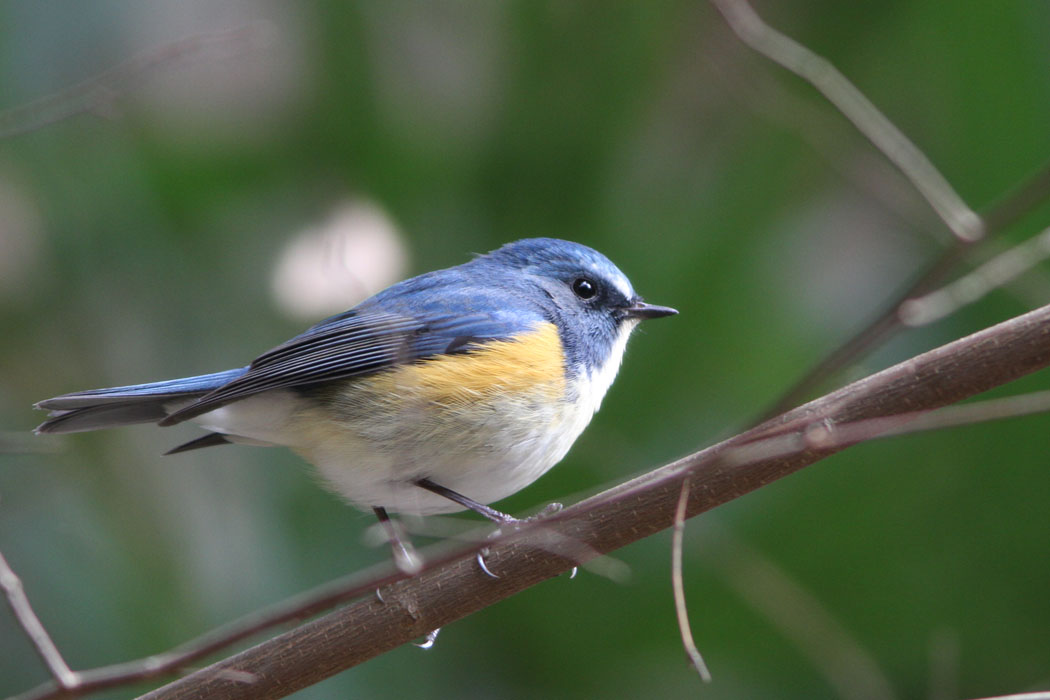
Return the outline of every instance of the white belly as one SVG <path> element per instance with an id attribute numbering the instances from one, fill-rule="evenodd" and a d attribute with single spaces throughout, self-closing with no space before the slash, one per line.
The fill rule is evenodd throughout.
<path id="1" fill-rule="evenodd" d="M 520 391 L 495 392 L 475 397 L 469 386 L 453 401 L 435 401 L 431 394 L 410 385 L 394 385 L 380 375 L 361 378 L 327 401 L 310 400 L 290 391 L 275 391 L 252 396 L 198 417 L 197 422 L 240 443 L 288 446 L 315 465 L 327 486 L 362 510 L 380 506 L 395 512 L 422 515 L 463 511 L 461 505 L 425 490 L 413 483 L 422 477 L 486 505 L 502 499 L 532 483 L 563 458 L 597 410 L 618 369 L 626 342 L 634 323 L 624 323 L 606 365 L 558 388 L 558 398 L 552 398 L 550 386 L 526 395 Z"/>
<path id="2" fill-rule="evenodd" d="M 474 406 L 467 410 L 425 416 L 379 411 L 364 421 L 356 420 L 352 426 L 334 420 L 318 407 L 303 412 L 297 421 L 301 438 L 293 448 L 316 467 L 326 483 L 336 492 L 360 508 L 384 507 L 391 511 L 422 515 L 463 511 L 460 505 L 416 486 L 413 482 L 423 477 L 486 505 L 506 497 L 532 483 L 563 458 L 594 414 L 587 402 L 561 402 L 543 407 L 509 399 L 501 405 Z"/>

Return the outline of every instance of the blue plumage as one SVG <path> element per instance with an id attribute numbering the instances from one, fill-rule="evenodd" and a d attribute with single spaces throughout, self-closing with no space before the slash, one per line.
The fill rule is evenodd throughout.
<path id="1" fill-rule="evenodd" d="M 191 401 L 226 384 L 247 372 L 245 367 L 205 375 L 134 385 L 90 390 L 69 394 L 38 402 L 36 408 L 51 410 L 51 417 L 36 429 L 36 433 L 55 433 L 80 432 L 121 425 L 160 421 L 168 415 L 165 405 L 173 401 L 186 400 Z"/>
<path id="2" fill-rule="evenodd" d="M 330 485 L 355 505 L 420 513 L 450 512 L 467 506 L 491 516 L 472 497 L 486 504 L 521 489 L 559 461 L 594 414 L 617 371 L 628 336 L 640 320 L 673 314 L 674 310 L 643 303 L 621 271 L 596 250 L 572 242 L 540 238 L 518 241 L 456 267 L 424 274 L 392 286 L 344 313 L 325 320 L 258 357 L 246 367 L 195 377 L 67 394 L 38 403 L 52 414 L 37 430 L 41 433 L 62 433 L 147 422 L 169 425 L 192 419 L 212 432 L 173 451 L 233 442 L 288 446 L 315 463 Z"/>

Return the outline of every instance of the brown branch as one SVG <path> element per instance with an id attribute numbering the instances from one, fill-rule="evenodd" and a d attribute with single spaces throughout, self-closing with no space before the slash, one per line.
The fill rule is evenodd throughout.
<path id="1" fill-rule="evenodd" d="M 35 613 L 26 595 L 21 581 L 11 568 L 4 557 L 0 553 L 0 586 L 16 619 L 51 673 L 55 683 L 60 688 L 69 688 L 76 684 L 77 676 L 68 666 L 51 638 Z"/>
<path id="2" fill-rule="evenodd" d="M 813 366 L 808 372 L 780 396 L 761 416 L 757 421 L 765 421 L 795 406 L 820 384 L 851 361 L 905 327 L 900 310 L 909 300 L 929 292 L 942 282 L 972 248 L 972 244 L 958 242 L 947 249 L 912 282 L 894 296 L 877 316 L 854 335 Z M 1013 224 L 1050 196 L 1050 165 L 1046 165 L 1028 180 L 983 213 L 987 232 L 986 240 Z"/>
<path id="3" fill-rule="evenodd" d="M 909 299 L 898 307 L 899 322 L 911 328 L 929 324 L 953 314 L 964 306 L 975 303 L 994 290 L 1005 286 L 1027 272 L 1050 256 L 1050 227 L 983 263 L 975 269 L 959 278 L 927 294 Z"/>
<path id="4" fill-rule="evenodd" d="M 710 682 L 712 678 L 709 670 L 695 642 L 689 621 L 687 604 L 685 594 L 682 559 L 684 546 L 683 542 L 690 481 L 688 475 L 682 483 L 676 508 L 672 532 L 672 587 L 676 616 L 683 648 L 691 664 L 704 682 Z"/>
<path id="5" fill-rule="evenodd" d="M 168 651 L 139 659 L 74 673 L 63 688 L 51 682 L 19 696 L 15 700 L 40 700 L 62 696 L 82 696 L 92 692 L 175 673 L 196 661 L 273 627 L 317 614 L 409 576 L 389 565 L 375 566 L 332 581 L 201 635 Z M 1050 390 L 945 407 L 935 411 L 916 411 L 834 425 L 826 423 L 810 424 L 804 431 L 775 434 L 727 450 L 720 455 L 724 463 L 731 466 L 757 460 L 792 455 L 809 446 L 842 449 L 868 440 L 957 427 L 1022 416 L 1050 412 Z M 439 567 L 449 561 L 475 553 L 482 544 L 457 549 L 444 545 L 424 549 L 425 568 Z M 607 556 L 599 562 L 591 560 L 590 571 L 617 579 L 616 561 Z M 576 559 L 581 542 L 566 542 L 560 545 L 547 544 L 547 549 Z M 461 539 L 481 541 L 481 535 L 474 537 L 459 531 Z M 675 528 L 684 523 L 676 508 Z M 676 607 L 683 592 L 675 589 Z M 679 505 L 683 504 L 682 494 L 688 492 L 683 487 L 680 491 Z M 687 644 L 686 651 L 693 658 L 693 652 Z M 676 557 L 681 554 L 675 541 Z"/>
<path id="6" fill-rule="evenodd" d="M 383 590 L 383 602 L 373 599 L 359 602 L 301 626 L 145 695 L 149 699 L 199 698 L 280 698 L 569 570 L 575 562 L 545 549 L 543 531 L 549 529 L 603 554 L 672 526 L 682 481 L 691 478 L 686 512 L 689 518 L 792 473 L 839 450 L 839 446 L 816 446 L 790 454 L 741 464 L 724 456 L 733 449 L 780 434 L 806 435 L 812 428 L 899 415 L 902 423 L 918 412 L 945 406 L 1050 365 L 1050 305 L 1005 322 L 909 360 L 850 385 L 747 432 L 609 490 L 551 516 L 541 526 L 514 533 L 491 544 L 487 565 L 501 577 L 495 580 L 481 572 L 469 553 Z"/>
<path id="7" fill-rule="evenodd" d="M 374 566 L 332 581 L 214 629 L 170 650 L 143 658 L 77 672 L 64 678 L 63 683 L 49 682 L 18 696 L 13 700 L 39 700 L 62 697 L 78 697 L 97 691 L 172 674 L 202 658 L 209 656 L 240 641 L 281 624 L 301 620 L 328 610 L 337 605 L 372 592 L 383 586 L 408 576 L 388 564 Z M 451 552 L 448 547 L 430 548 L 427 562 L 428 566 L 439 566 L 450 559 L 466 555 L 476 550 L 476 546 L 471 549 L 462 548 Z"/>
<path id="8" fill-rule="evenodd" d="M 414 579 L 393 584 L 399 577 L 383 571 L 364 572 L 213 632 L 172 651 L 135 662 L 73 674 L 76 694 L 169 672 L 273 624 L 309 615 L 379 584 L 391 584 L 381 600 L 363 602 L 327 616 L 151 693 L 147 697 L 281 697 L 570 568 L 581 551 L 594 557 L 669 526 L 679 501 L 690 517 L 775 480 L 880 431 L 899 432 L 902 424 L 933 409 L 1048 365 L 1047 312 L 1045 308 L 899 365 L 816 401 L 760 427 L 583 502 L 561 514 L 494 542 L 487 560 L 501 578 L 479 577 L 471 550 L 429 559 L 427 572 Z M 813 83 L 910 178 L 962 241 L 972 241 L 984 231 L 1003 229 L 1045 198 L 1050 187 L 1050 168 L 1014 196 L 988 213 L 982 223 L 911 143 L 828 62 L 765 25 L 742 0 L 714 0 L 746 42 Z M 156 68 L 229 37 L 219 34 L 168 45 L 51 98 L 0 114 L 0 136 L 20 133 L 84 111 L 104 111 L 116 95 L 131 89 Z M 918 290 L 929 287 L 962 257 L 968 247 L 962 242 L 949 251 L 879 319 L 841 349 L 814 374 L 820 379 L 899 326 L 899 305 Z M 71 686 L 58 680 L 23 697 L 57 697 Z M 563 543 L 577 543 L 570 556 Z"/>
<path id="9" fill-rule="evenodd" d="M 984 236 L 984 222 L 961 198 L 923 152 L 918 149 L 889 119 L 828 60 L 771 27 L 762 20 L 745 0 L 711 0 L 741 41 L 811 84 L 867 137 L 880 152 L 893 163 L 925 198 L 958 240 L 969 242 L 978 240 Z"/>
<path id="10" fill-rule="evenodd" d="M 827 60 L 766 24 L 745 0 L 711 0 L 740 40 L 756 51 L 807 81 L 818 90 L 890 161 L 894 164 L 927 200 L 955 235 L 955 243 L 891 301 L 867 325 L 821 360 L 806 374 L 784 392 L 755 422 L 765 421 L 795 406 L 831 375 L 868 349 L 879 344 L 903 327 L 899 312 L 905 302 L 936 287 L 976 243 L 1012 225 L 1050 195 L 1050 166 L 1046 166 L 1015 191 L 980 215 L 971 210 L 924 154 Z"/>

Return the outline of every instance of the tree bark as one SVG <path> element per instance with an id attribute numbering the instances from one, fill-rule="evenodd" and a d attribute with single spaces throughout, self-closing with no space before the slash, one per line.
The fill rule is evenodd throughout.
<path id="1" fill-rule="evenodd" d="M 984 392 L 1050 364 L 1050 309 L 1048 305 L 911 359 L 813 401 L 753 429 L 604 492 L 491 543 L 485 562 L 499 579 L 484 574 L 470 553 L 383 589 L 382 597 L 361 601 L 307 623 L 144 695 L 151 700 L 183 698 L 280 698 L 462 618 L 536 584 L 570 570 L 572 566 L 671 527 L 683 478 L 690 476 L 687 516 L 691 517 L 780 479 L 859 440 L 836 441 L 835 426 L 878 418 L 881 431 L 906 422 L 917 415 Z"/>

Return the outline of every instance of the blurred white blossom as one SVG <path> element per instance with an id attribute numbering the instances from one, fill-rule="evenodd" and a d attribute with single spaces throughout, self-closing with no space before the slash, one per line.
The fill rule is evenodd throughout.
<path id="1" fill-rule="evenodd" d="M 277 304 L 292 317 L 310 319 L 341 312 L 404 277 L 408 264 L 408 255 L 400 233 L 390 217 L 376 204 L 364 200 L 339 205 L 322 225 L 309 227 L 295 235 L 279 256 L 273 274 L 273 291 Z"/>

